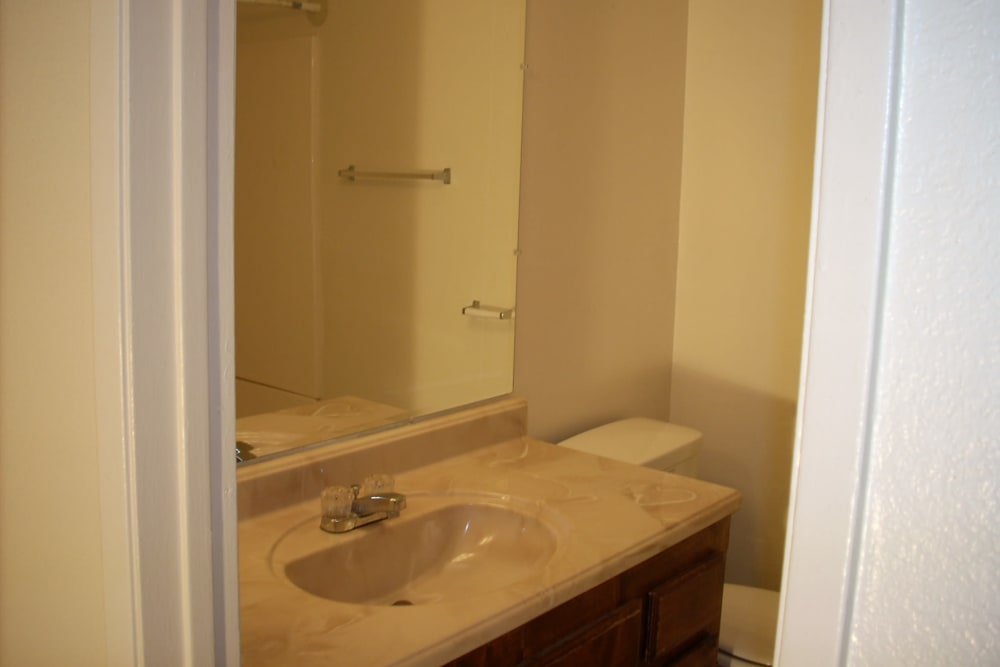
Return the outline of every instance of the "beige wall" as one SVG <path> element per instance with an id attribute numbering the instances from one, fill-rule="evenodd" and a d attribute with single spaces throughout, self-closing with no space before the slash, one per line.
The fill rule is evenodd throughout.
<path id="1" fill-rule="evenodd" d="M 1 0 L 0 5 L 0 665 L 105 665 L 104 582 L 94 387 L 91 269 L 89 68 L 89 2 L 42 3 L 29 0 Z"/>
<path id="2" fill-rule="evenodd" d="M 613 4 L 599 0 L 550 0 L 528 4 L 525 94 L 517 332 L 515 354 L 515 392 L 529 400 L 531 434 L 552 441 L 612 419 L 633 415 L 667 418 L 669 405 L 683 115 L 686 2 L 643 1 Z"/>
<path id="3" fill-rule="evenodd" d="M 733 581 L 779 588 L 798 381 L 807 255 L 821 13 L 821 1 L 780 0 L 734 3 L 723 0 L 692 1 L 689 12 L 684 151 L 670 415 L 673 421 L 697 428 L 706 434 L 701 476 L 742 490 L 745 503 L 733 522 L 727 577 Z"/>
<path id="4" fill-rule="evenodd" d="M 235 226 L 235 275 L 236 359 L 238 376 L 250 381 L 237 383 L 237 416 L 303 403 L 320 394 L 319 350 L 321 305 L 314 259 L 313 181 L 311 177 L 314 142 L 311 114 L 313 93 L 311 25 L 299 12 L 281 11 L 265 14 L 243 4 L 238 13 L 235 214 L 239 224 Z M 305 28 L 300 31 L 289 30 L 298 24 Z"/>
<path id="5" fill-rule="evenodd" d="M 238 8 L 237 249 L 237 375 L 284 389 L 316 397 L 359 396 L 422 413 L 508 393 L 512 386 L 513 323 L 462 317 L 461 309 L 476 299 L 491 305 L 514 307 L 525 2 L 371 0 L 358 3 L 331 3 L 321 20 L 301 12 L 242 5 Z M 452 184 L 394 180 L 347 182 L 336 173 L 352 164 L 364 171 L 453 170 Z M 296 399 L 238 384 L 238 412 L 242 417 L 266 405 L 275 410 Z"/>
<path id="6" fill-rule="evenodd" d="M 737 581 L 779 587 L 802 329 L 821 13 L 821 1 L 771 0 L 742 4 L 712 0 L 615 4 L 594 1 L 529 3 L 518 295 L 519 314 L 515 358 L 515 392 L 530 400 L 530 433 L 554 441 L 585 428 L 632 414 L 658 417 L 693 426 L 705 432 L 704 477 L 742 489 L 746 501 L 733 526 L 729 577 Z"/>
<path id="7" fill-rule="evenodd" d="M 325 310 L 325 386 L 330 395 L 351 394 L 422 413 L 510 392 L 514 328 L 511 322 L 475 320 L 460 312 L 474 300 L 509 308 L 514 304 L 520 147 L 524 1 L 472 2 L 465 0 L 383 1 L 332 3 L 326 36 L 319 45 L 321 115 L 319 175 Z M 452 184 L 405 181 L 345 182 L 336 172 L 350 165 L 372 171 L 452 170 Z"/>

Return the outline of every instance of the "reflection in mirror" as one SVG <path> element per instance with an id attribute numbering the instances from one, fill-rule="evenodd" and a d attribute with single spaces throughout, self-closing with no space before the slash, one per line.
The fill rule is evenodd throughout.
<path id="1" fill-rule="evenodd" d="M 525 0 L 369 0 L 354 2 L 322 0 L 313 12 L 260 1 L 238 3 L 235 219 L 237 434 L 243 458 L 260 457 L 509 393 L 512 387 L 515 286 Z"/>

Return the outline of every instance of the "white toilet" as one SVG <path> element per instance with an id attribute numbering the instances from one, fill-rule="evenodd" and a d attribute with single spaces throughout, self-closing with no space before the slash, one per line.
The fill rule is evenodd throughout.
<path id="1" fill-rule="evenodd" d="M 697 463 L 703 434 L 693 429 L 648 418 L 631 418 L 614 422 L 589 430 L 565 440 L 559 444 L 581 451 L 625 462 L 697 478 Z M 772 665 L 778 610 L 778 592 L 732 584 L 725 584 L 720 635 L 719 664 L 725 667 Z"/>

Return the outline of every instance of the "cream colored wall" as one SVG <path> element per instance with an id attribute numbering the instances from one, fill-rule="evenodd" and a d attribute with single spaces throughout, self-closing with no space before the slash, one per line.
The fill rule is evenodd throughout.
<path id="1" fill-rule="evenodd" d="M 741 489 L 745 501 L 732 526 L 728 579 L 778 589 L 780 582 L 799 368 L 808 241 L 821 16 L 821 1 L 775 0 L 735 3 L 722 0 L 692 1 L 689 12 L 684 150 L 670 414 L 672 421 L 697 428 L 705 434 L 702 477 Z"/>
<path id="2" fill-rule="evenodd" d="M 683 116 L 686 2 L 641 1 L 615 4 L 599 0 L 549 0 L 529 4 L 525 93 L 517 332 L 515 354 L 515 392 L 529 400 L 531 435 L 552 441 L 612 419 L 633 415 L 667 418 L 669 406 Z"/>
<path id="3" fill-rule="evenodd" d="M 240 5 L 237 17 L 236 155 L 235 204 L 235 295 L 237 375 L 245 381 L 237 383 L 237 417 L 300 404 L 320 395 L 321 295 L 314 258 L 316 235 L 314 227 L 313 186 L 314 129 L 312 121 L 314 29 L 302 13 Z"/>
<path id="4" fill-rule="evenodd" d="M 321 114 L 319 164 L 321 234 L 324 260 L 325 342 L 324 386 L 329 395 L 351 394 L 419 412 L 436 410 L 511 392 L 514 324 L 465 318 L 460 311 L 474 300 L 505 307 L 514 306 L 516 262 L 524 12 L 524 1 L 491 2 L 460 0 L 406 1 L 382 0 L 332 4 L 318 49 Z M 336 172 L 352 164 L 360 170 L 400 172 L 452 168 L 452 184 L 406 181 L 343 181 Z"/>
<path id="5" fill-rule="evenodd" d="M 237 173 L 237 375 L 292 392 L 326 398 L 351 394 L 422 413 L 508 393 L 512 385 L 514 323 L 463 318 L 460 310 L 477 298 L 486 304 L 514 307 L 519 179 L 524 2 L 373 0 L 360 3 L 330 3 L 323 19 L 292 10 L 239 6 Z M 336 173 L 352 164 L 360 170 L 392 172 L 452 168 L 452 184 L 406 181 L 345 181 Z M 253 389 L 244 382 L 237 387 L 238 415 L 286 406 L 287 395 Z"/>
<path id="6" fill-rule="evenodd" d="M 91 270 L 89 67 L 90 4 L 85 1 L 41 3 L 30 0 L 1 0 L 0 5 L 0 665 L 106 665 L 102 535 L 95 408 Z"/>

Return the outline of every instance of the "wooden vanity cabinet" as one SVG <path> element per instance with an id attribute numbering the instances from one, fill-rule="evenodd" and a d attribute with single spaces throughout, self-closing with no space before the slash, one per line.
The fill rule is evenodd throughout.
<path id="1" fill-rule="evenodd" d="M 729 533 L 728 517 L 661 553 L 555 608 L 533 620 L 449 663 L 444 667 L 495 667 L 508 666 L 541 667 L 634 667 L 639 666 L 712 667 L 716 666 L 725 559 Z"/>

